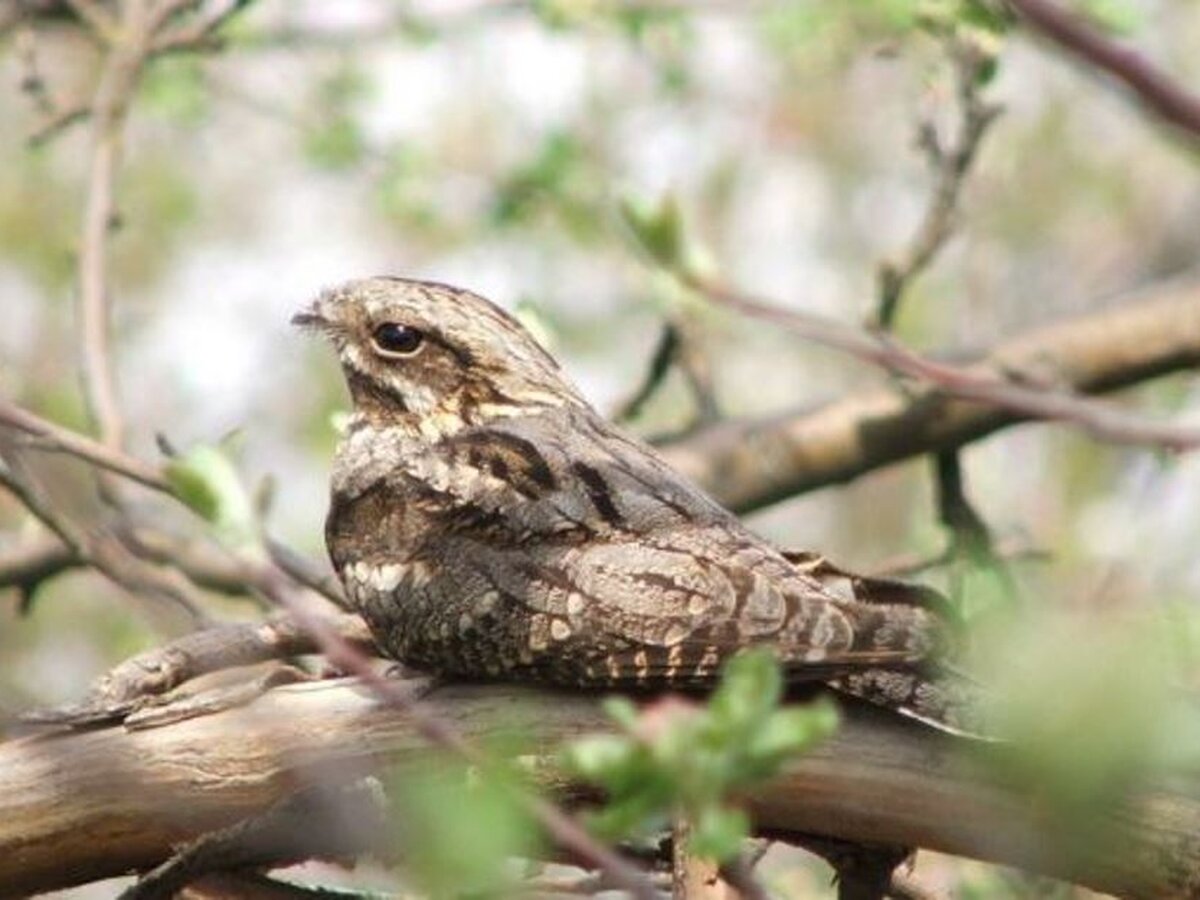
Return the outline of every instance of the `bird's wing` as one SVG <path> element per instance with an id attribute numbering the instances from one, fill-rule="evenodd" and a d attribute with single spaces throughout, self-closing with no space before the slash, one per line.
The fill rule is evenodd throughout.
<path id="1" fill-rule="evenodd" d="M 927 660 L 943 639 L 944 626 L 930 610 L 906 604 L 864 603 L 830 594 L 819 582 L 797 571 L 768 546 L 745 533 L 723 527 L 691 528 L 661 531 L 652 539 L 595 541 L 536 554 L 528 573 L 536 579 L 538 569 L 568 578 L 557 586 L 561 600 L 548 610 L 550 635 L 562 638 L 560 647 L 548 646 L 546 657 L 561 665 L 590 665 L 603 681 L 652 683 L 701 683 L 713 679 L 726 659 L 748 646 L 770 647 L 793 679 L 825 679 L 839 673 L 878 667 L 911 668 Z"/>
<path id="2" fill-rule="evenodd" d="M 663 461 L 653 449 L 624 435 L 592 415 L 566 411 L 515 419 L 460 433 L 439 449 L 464 475 L 450 476 L 451 487 L 461 493 L 459 538 L 467 545 L 457 557 L 506 596 L 528 607 L 535 663 L 573 671 L 570 680 L 653 683 L 710 681 L 727 657 L 749 646 L 770 646 L 793 677 L 820 679 L 869 667 L 905 668 L 917 665 L 934 651 L 945 629 L 931 611 L 883 592 L 871 603 L 822 583 L 827 571 L 805 573 Z"/>

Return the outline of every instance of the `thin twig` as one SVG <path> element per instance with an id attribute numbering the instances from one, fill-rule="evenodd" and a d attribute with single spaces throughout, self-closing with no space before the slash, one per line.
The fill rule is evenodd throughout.
<path id="1" fill-rule="evenodd" d="M 735 890 L 742 900 L 771 900 L 771 895 L 756 876 L 753 862 L 746 858 L 739 858 L 721 867 L 720 872 L 724 880 Z"/>
<path id="2" fill-rule="evenodd" d="M 15 449 L 0 447 L 0 482 L 83 563 L 95 569 L 114 583 L 132 593 L 167 601 L 185 613 L 189 627 L 203 627 L 210 622 L 187 583 L 178 573 L 151 565 L 131 554 L 114 535 L 98 529 L 88 530 L 78 527 L 57 511 L 43 487 L 26 468 L 20 455 Z"/>
<path id="3" fill-rule="evenodd" d="M 119 25 L 113 22 L 106 9 L 90 0 L 71 0 L 72 8 L 87 25 L 107 40 L 108 49 L 94 95 L 87 109 L 65 114 L 64 123 L 87 114 L 91 123 L 91 161 L 80 242 L 78 273 L 80 344 L 87 404 L 102 444 L 115 451 L 123 447 L 125 427 L 111 348 L 111 310 L 108 280 L 108 239 L 116 214 L 114 183 L 121 159 L 128 108 L 149 59 L 169 44 L 174 50 L 184 45 L 197 27 L 201 36 L 218 27 L 244 4 L 239 3 L 177 31 L 163 31 L 177 15 L 196 5 L 199 0 L 161 0 L 156 5 L 127 1 L 121 5 L 122 16 Z M 111 495 L 112 484 L 103 484 Z"/>
<path id="4" fill-rule="evenodd" d="M 84 121 L 90 114 L 90 107 L 85 105 L 64 107 L 50 114 L 28 134 L 26 141 L 30 147 L 38 147 L 50 141 L 74 124 Z"/>
<path id="5" fill-rule="evenodd" d="M 684 815 L 676 815 L 671 834 L 672 900 L 726 900 L 727 890 L 715 861 L 692 853 L 692 824 Z"/>
<path id="6" fill-rule="evenodd" d="M 1076 426 L 1098 439 L 1119 444 L 1142 444 L 1180 452 L 1200 448 L 1200 426 L 1158 421 L 1093 400 L 1049 388 L 1029 387 L 979 370 L 937 362 L 921 356 L 885 334 L 864 331 L 825 317 L 805 312 L 785 310 L 728 287 L 715 280 L 689 273 L 679 273 L 686 283 L 716 303 L 753 318 L 778 324 L 804 337 L 890 371 L 922 382 L 941 394 L 1007 409 L 1029 418 L 1062 421 Z"/>
<path id="7" fill-rule="evenodd" d="M 987 129 L 1000 113 L 1002 108 L 981 99 L 980 74 L 992 58 L 973 43 L 953 35 L 945 39 L 954 70 L 959 118 L 958 132 L 950 148 L 943 148 L 932 122 L 923 122 L 919 129 L 919 143 L 929 156 L 935 175 L 934 191 L 920 225 L 906 248 L 896 257 L 881 264 L 878 269 L 879 297 L 876 324 L 885 331 L 892 326 L 901 298 L 910 281 L 928 267 L 953 233 L 963 185 Z"/>
<path id="8" fill-rule="evenodd" d="M 58 516 L 44 490 L 25 470 L 24 462 L 16 452 L 0 443 L 0 484 L 73 553 L 80 558 L 86 557 L 84 538 L 70 522 Z"/>
<path id="9" fill-rule="evenodd" d="M 948 546 L 934 555 L 901 554 L 887 558 L 868 568 L 866 573 L 875 577 L 906 579 L 951 563 L 954 556 L 953 548 Z M 1049 550 L 1032 545 L 1026 538 L 1009 538 L 993 542 L 993 554 L 1006 562 L 1046 562 L 1054 559 Z"/>
<path id="10" fill-rule="evenodd" d="M 669 372 L 678 352 L 680 339 L 676 326 L 669 321 L 663 325 L 642 381 L 629 397 L 620 403 L 610 417 L 617 422 L 626 422 L 636 418 L 650 398 L 655 394 Z"/>
<path id="11" fill-rule="evenodd" d="M 87 405 L 102 442 L 109 449 L 120 449 L 124 442 L 124 427 L 110 345 L 110 309 L 108 291 L 108 238 L 115 216 L 114 182 L 119 164 L 127 109 L 148 53 L 147 36 L 134 21 L 122 21 L 121 37 L 112 39 L 90 107 L 91 133 L 91 157 L 78 262 L 79 339 Z M 98 32 L 101 27 L 92 3 L 74 0 L 73 7 Z M 133 3 L 125 6 L 131 20 Z"/>
<path id="12" fill-rule="evenodd" d="M 45 583 L 60 574 L 84 564 L 78 555 L 54 536 L 47 534 L 44 538 L 28 540 L 0 551 L 0 590 L 15 588 L 20 596 L 20 609 L 22 613 L 28 612 L 39 588 Z"/>
<path id="13" fill-rule="evenodd" d="M 83 435 L 53 423 L 0 396 L 0 425 L 22 432 L 37 439 L 39 448 L 62 452 L 87 462 L 109 472 L 121 475 L 156 491 L 171 494 L 173 489 L 159 470 L 123 452 L 103 445 Z"/>
<path id="14" fill-rule="evenodd" d="M 377 891 L 358 891 L 340 887 L 332 889 L 303 885 L 244 870 L 207 874 L 177 893 L 178 900 L 285 900 L 380 900 L 387 896 Z"/>
<path id="15" fill-rule="evenodd" d="M 347 599 L 340 583 L 334 575 L 320 569 L 314 562 L 274 539 L 267 537 L 264 541 L 268 555 L 276 566 L 295 581 L 322 596 L 339 608 L 350 609 L 351 605 Z"/>
<path id="16" fill-rule="evenodd" d="M 932 263 L 955 230 L 960 198 L 970 168 L 987 129 L 1001 110 L 981 97 L 981 76 L 994 59 L 974 41 L 951 31 L 944 40 L 953 67 L 959 124 L 951 146 L 944 147 L 931 120 L 923 122 L 919 129 L 920 144 L 927 153 L 935 174 L 935 185 L 924 218 L 903 252 L 878 267 L 879 296 L 876 325 L 884 331 L 890 330 L 908 285 Z M 951 535 L 946 556 L 951 561 L 961 559 L 987 564 L 1003 577 L 1006 586 L 1015 591 L 1011 576 L 993 551 L 990 529 L 966 497 L 957 448 L 934 454 L 939 517 Z M 953 567 L 951 596 L 960 598 L 961 569 Z"/>
<path id="17" fill-rule="evenodd" d="M 154 42 L 153 52 L 159 54 L 186 51 L 210 51 L 220 49 L 221 44 L 216 35 L 224 25 L 249 5 L 251 0 L 232 0 L 227 5 L 206 16 L 200 16 L 194 21 L 166 33 Z"/>
<path id="18" fill-rule="evenodd" d="M 1017 583 L 1004 557 L 997 552 L 992 533 L 986 522 L 967 497 L 959 452 L 955 449 L 933 454 L 937 503 L 939 519 L 949 534 L 946 562 L 962 562 L 972 566 L 982 566 L 994 574 L 1006 596 L 1011 600 L 1018 596 Z M 963 598 L 963 569 L 954 565 L 951 570 L 951 596 L 957 601 Z"/>
<path id="19" fill-rule="evenodd" d="M 695 414 L 688 430 L 720 420 L 720 412 L 715 397 L 710 363 L 700 348 L 696 323 L 689 321 L 685 314 L 680 314 L 664 324 L 642 381 L 630 397 L 621 403 L 611 416 L 614 421 L 623 422 L 636 418 L 650 399 L 662 386 L 672 367 L 677 367 L 683 375 L 696 404 Z"/>
<path id="20" fill-rule="evenodd" d="M 104 4 L 95 0 L 64 0 L 80 20 L 98 37 L 107 42 L 114 41 L 118 28 L 118 24 Z"/>
<path id="21" fill-rule="evenodd" d="M 1133 91 L 1145 106 L 1163 119 L 1183 130 L 1194 140 L 1200 140 L 1200 98 L 1134 51 L 1109 38 L 1083 19 L 1049 0 L 1008 0 L 1008 4 L 1035 30 L 1092 66 L 1113 76 Z"/>

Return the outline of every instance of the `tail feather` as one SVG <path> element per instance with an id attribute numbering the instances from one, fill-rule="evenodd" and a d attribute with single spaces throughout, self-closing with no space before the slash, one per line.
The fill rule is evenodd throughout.
<path id="1" fill-rule="evenodd" d="M 932 675 L 923 672 L 880 669 L 868 669 L 831 678 L 828 684 L 836 690 L 915 719 L 947 733 L 991 741 L 995 739 L 982 714 L 982 692 L 976 684 L 964 676 L 947 671 Z"/>

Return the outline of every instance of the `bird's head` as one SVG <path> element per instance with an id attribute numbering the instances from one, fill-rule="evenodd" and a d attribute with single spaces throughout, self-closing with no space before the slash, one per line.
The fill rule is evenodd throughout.
<path id="1" fill-rule="evenodd" d="M 446 424 L 472 424 L 497 415 L 515 415 L 526 409 L 583 402 L 555 361 L 514 318 L 477 294 L 442 284 L 391 277 L 376 277 L 348 282 L 323 292 L 310 306 L 293 317 L 292 323 L 321 333 L 330 340 L 338 353 L 356 412 L 382 425 L 412 425 L 440 418 Z"/>

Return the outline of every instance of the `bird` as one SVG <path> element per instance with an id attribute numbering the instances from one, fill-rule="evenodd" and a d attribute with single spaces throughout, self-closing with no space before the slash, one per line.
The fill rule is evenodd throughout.
<path id="1" fill-rule="evenodd" d="M 654 448 L 606 420 L 578 390 L 555 360 L 517 319 L 477 293 L 436 282 L 378 275 L 326 289 L 292 321 L 327 338 L 337 354 L 353 405 L 333 462 L 325 537 L 330 560 L 353 607 L 362 615 L 382 653 L 398 662 L 446 679 L 528 682 L 587 689 L 700 691 L 714 686 L 727 659 L 751 647 L 770 650 L 789 683 L 817 682 L 954 731 L 962 720 L 960 692 L 936 671 L 958 640 L 953 618 L 935 591 L 845 572 L 816 553 L 787 553 L 764 539 L 667 462 Z"/>

